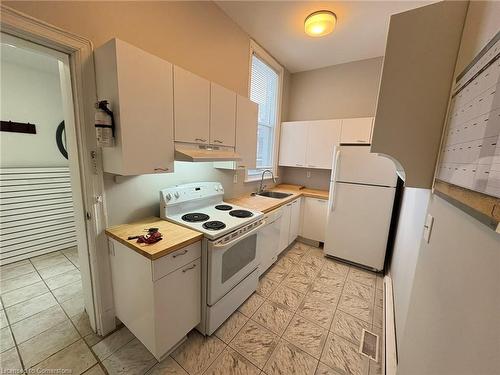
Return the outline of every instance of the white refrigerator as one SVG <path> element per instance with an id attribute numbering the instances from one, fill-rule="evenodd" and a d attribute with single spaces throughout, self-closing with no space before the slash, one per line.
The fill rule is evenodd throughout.
<path id="1" fill-rule="evenodd" d="M 327 222 L 324 245 L 325 254 L 367 267 L 373 270 L 381 271 L 383 269 L 394 202 L 397 180 L 396 167 L 390 159 L 370 153 L 370 146 L 348 145 L 335 148 L 331 178 Z"/>

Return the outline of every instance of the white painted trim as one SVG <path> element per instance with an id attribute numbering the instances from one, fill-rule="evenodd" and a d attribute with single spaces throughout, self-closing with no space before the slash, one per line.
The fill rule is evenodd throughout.
<path id="1" fill-rule="evenodd" d="M 284 67 L 259 45 L 252 39 L 250 39 L 249 61 L 248 92 L 248 96 L 250 99 L 251 79 L 252 57 L 255 53 L 260 58 L 266 62 L 269 66 L 275 70 L 279 77 L 278 87 L 277 111 L 273 150 L 273 165 L 272 169 L 274 174 L 276 175 L 278 171 L 279 144 L 281 131 L 281 116 L 283 92 L 284 72 Z M 253 177 L 249 175 L 247 170 L 245 170 L 245 182 L 253 181 Z"/>
<path id="2" fill-rule="evenodd" d="M 395 322 L 394 305 L 392 281 L 391 277 L 386 275 L 384 278 L 384 294 L 385 308 L 384 325 L 383 323 L 385 338 L 385 355 L 383 359 L 383 369 L 382 373 L 388 375 L 396 375 L 397 369 L 397 354 L 396 331 Z"/>
<path id="3" fill-rule="evenodd" d="M 67 55 L 71 80 L 71 89 L 73 97 L 74 116 L 77 151 L 76 159 L 79 166 L 80 179 L 84 211 L 89 215 L 89 219 L 81 219 L 85 223 L 88 248 L 84 253 L 89 262 L 81 262 L 81 268 L 84 287 L 90 288 L 91 301 L 85 300 L 86 309 L 89 314 L 91 326 L 100 334 L 106 334 L 115 328 L 115 323 L 109 263 L 108 246 L 104 231 L 107 223 L 104 195 L 103 175 L 100 151 L 97 147 L 93 123 L 94 119 L 94 104 L 97 99 L 93 53 L 93 47 L 90 40 L 68 32 L 1 4 L 0 27 L 3 32 Z"/>

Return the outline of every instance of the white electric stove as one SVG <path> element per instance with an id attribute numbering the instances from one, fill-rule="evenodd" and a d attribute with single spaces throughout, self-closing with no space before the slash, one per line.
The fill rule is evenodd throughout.
<path id="1" fill-rule="evenodd" d="M 198 231 L 204 234 L 202 250 L 202 320 L 198 328 L 203 334 L 211 334 L 256 290 L 258 279 L 258 270 L 259 262 L 256 245 L 259 232 L 264 225 L 263 213 L 223 202 L 224 189 L 219 182 L 205 182 L 180 185 L 160 190 L 160 214 L 162 218 Z"/>

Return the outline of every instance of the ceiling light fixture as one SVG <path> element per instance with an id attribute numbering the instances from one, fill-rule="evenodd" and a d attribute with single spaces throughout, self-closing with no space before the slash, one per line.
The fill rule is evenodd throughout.
<path id="1" fill-rule="evenodd" d="M 334 29 L 337 22 L 336 14 L 330 11 L 326 10 L 321 10 L 310 14 L 305 20 L 304 25 L 305 33 L 310 36 L 314 37 L 318 37 L 326 35 L 331 33 Z"/>

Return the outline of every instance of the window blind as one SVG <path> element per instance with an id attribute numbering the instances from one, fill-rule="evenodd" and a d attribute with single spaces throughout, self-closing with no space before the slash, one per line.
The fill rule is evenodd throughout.
<path id="1" fill-rule="evenodd" d="M 272 167 L 272 163 L 274 143 L 274 128 L 276 125 L 277 98 L 278 94 L 279 76 L 276 71 L 254 54 L 252 57 L 252 67 L 251 78 L 250 99 L 258 104 L 258 133 L 257 156 L 257 168 L 268 168 Z"/>

